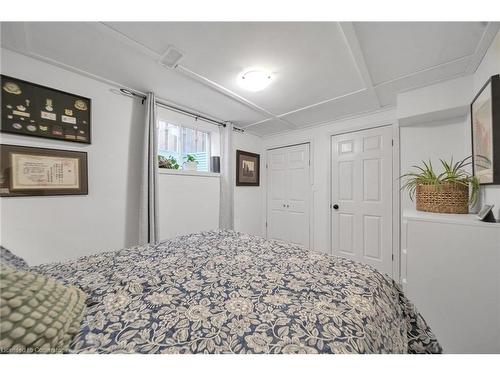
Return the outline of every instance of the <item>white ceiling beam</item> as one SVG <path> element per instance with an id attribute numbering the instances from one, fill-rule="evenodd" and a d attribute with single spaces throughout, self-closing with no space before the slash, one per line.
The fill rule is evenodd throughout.
<path id="1" fill-rule="evenodd" d="M 368 89 L 364 88 L 355 91 L 332 98 L 315 103 L 310 105 L 293 110 L 279 115 L 279 117 L 282 117 L 308 109 L 327 103 L 338 100 L 367 91 L 367 90 Z"/>
<path id="2" fill-rule="evenodd" d="M 202 75 L 191 70 L 179 63 L 174 70 L 179 73 L 239 103 L 265 116 L 266 118 L 257 122 L 241 127 L 246 129 L 251 127 L 273 119 L 284 124 L 292 130 L 298 128 L 296 125 L 282 118 L 283 116 L 336 100 L 340 99 L 346 96 L 352 95 L 365 90 L 360 90 L 316 103 L 285 113 L 279 115 L 271 112 L 236 93 Z M 371 77 L 369 73 L 352 23 L 339 23 L 340 29 L 344 36 L 345 41 L 356 65 L 356 67 L 367 89 L 373 92 L 380 107 L 380 102 L 373 88 Z M 96 27 L 118 39 L 135 49 L 157 60 L 161 58 L 161 54 L 153 50 L 142 43 L 132 38 L 104 22 L 97 22 Z"/>
<path id="3" fill-rule="evenodd" d="M 116 29 L 110 25 L 104 22 L 96 22 L 94 27 L 102 31 L 126 44 L 135 49 L 147 55 L 156 60 L 160 59 L 162 55 L 153 50 L 142 43 L 136 40 Z"/>
<path id="4" fill-rule="evenodd" d="M 477 46 L 472 58 L 466 70 L 466 74 L 473 74 L 477 69 L 487 51 L 491 44 L 494 38 L 500 29 L 500 22 L 488 22 L 480 41 Z"/>
<path id="5" fill-rule="evenodd" d="M 355 66 L 361 79 L 364 83 L 365 89 L 362 89 L 322 101 L 284 113 L 278 115 L 274 117 L 283 121 L 282 117 L 308 109 L 330 102 L 344 98 L 351 95 L 354 95 L 367 90 L 376 98 L 379 108 L 383 107 L 374 88 L 373 82 L 365 61 L 363 52 L 362 51 L 352 22 L 338 22 L 339 28 L 344 38 L 344 40 L 353 60 Z M 246 126 L 246 128 L 263 123 L 270 119 L 266 119 Z"/>
<path id="6" fill-rule="evenodd" d="M 360 45 L 354 26 L 352 22 L 339 22 L 339 27 L 344 38 L 344 40 L 349 50 L 357 70 L 367 90 L 371 92 L 375 97 L 377 101 L 379 107 L 381 107 L 381 102 L 374 88 L 373 81 L 368 69 L 364 56 L 363 52 Z"/>
<path id="7" fill-rule="evenodd" d="M 224 87 L 209 79 L 179 64 L 172 69 L 172 70 L 213 90 L 216 92 L 266 116 L 266 117 L 270 116 L 274 119 L 276 115 Z M 130 46 L 141 51 L 147 55 L 158 61 L 161 59 L 162 55 L 148 47 L 142 43 L 132 38 L 108 24 L 104 22 L 97 23 L 101 29 L 119 39 Z M 293 125 L 286 123 L 289 127 L 294 128 Z"/>
<path id="8" fill-rule="evenodd" d="M 263 120 L 260 120 L 256 122 L 246 125 L 245 128 L 248 128 L 253 126 L 258 125 L 262 123 L 266 122 L 273 119 L 273 117 L 269 117 L 271 118 L 267 118 Z"/>
<path id="9" fill-rule="evenodd" d="M 10 50 L 52 65 L 60 68 L 89 78 L 117 88 L 123 88 L 145 95 L 147 95 L 134 88 L 129 87 L 124 84 L 99 76 L 78 68 L 60 62 L 52 58 L 35 53 L 31 46 L 31 35 L 32 33 L 30 25 L 27 21 L 22 23 L 22 28 L 24 43 L 24 48 L 14 49 L 5 46 L 3 47 Z M 205 116 L 210 117 L 220 122 L 224 121 L 216 116 L 200 111 L 196 109 L 171 100 L 158 97 L 161 101 L 184 110 L 192 112 L 197 112 Z M 100 23 L 95 23 L 99 29 L 104 30 L 107 25 Z M 129 38 L 117 32 L 115 36 L 121 39 Z M 139 43 L 129 39 L 132 43 L 136 43 L 140 49 Z M 154 53 L 154 51 L 148 49 L 150 55 Z M 118 90 L 111 90 L 116 93 L 119 93 Z"/>
<path id="10" fill-rule="evenodd" d="M 264 108 L 259 106 L 236 93 L 213 81 L 204 76 L 193 71 L 179 63 L 174 69 L 174 70 L 183 74 L 196 81 L 202 83 L 206 86 L 213 89 L 221 94 L 238 102 L 245 105 L 250 108 L 256 111 L 271 117 L 276 116 Z"/>
<path id="11" fill-rule="evenodd" d="M 181 73 L 190 78 L 196 81 L 201 83 L 210 88 L 225 96 L 234 100 L 266 116 L 279 121 L 285 124 L 292 129 L 296 128 L 296 126 L 280 118 L 275 114 L 256 104 L 252 102 L 238 94 L 211 80 L 179 64 L 174 70 Z M 248 125 L 241 128 L 246 128 L 251 125 Z"/>
<path id="12" fill-rule="evenodd" d="M 374 86 L 376 88 L 402 80 L 409 78 L 413 76 L 428 72 L 457 63 L 462 61 L 471 59 L 472 55 L 468 55 L 449 61 L 418 70 L 413 72 L 396 77 L 379 83 Z M 450 78 L 444 78 L 445 81 Z"/>
<path id="13" fill-rule="evenodd" d="M 381 107 L 381 102 L 375 89 L 380 86 L 430 70 L 464 59 L 469 59 L 467 69 L 461 74 L 465 75 L 475 73 L 493 39 L 500 28 L 500 22 L 488 22 L 483 33 L 472 55 L 462 57 L 454 61 L 441 64 L 386 81 L 375 85 L 370 74 L 354 26 L 353 22 L 339 22 L 338 26 L 360 77 L 367 90 L 371 92 L 377 100 L 379 107 Z M 177 72 L 213 90 L 217 93 L 233 100 L 263 115 L 266 118 L 246 126 L 248 128 L 270 120 L 275 120 L 284 124 L 292 130 L 300 127 L 282 118 L 288 114 L 297 112 L 340 99 L 346 96 L 356 94 L 360 90 L 303 107 L 281 114 L 276 114 L 236 93 L 185 67 L 180 65 Z M 162 56 L 158 53 L 140 42 L 124 34 L 106 23 L 94 23 L 95 27 L 112 35 L 117 39 L 157 61 Z M 31 46 L 29 23 L 22 23 L 24 29 L 19 33 L 24 34 L 24 40 L 20 42 L 29 54 L 34 55 Z M 51 59 L 45 58 L 46 61 Z M 33 56 L 39 58 L 41 56 Z"/>
<path id="14" fill-rule="evenodd" d="M 256 104 L 238 94 L 215 82 L 202 75 L 191 70 L 179 63 L 173 70 L 219 93 L 255 111 L 268 117 L 272 118 L 285 124 L 292 129 L 296 128 L 296 126 L 280 118 L 275 114 Z M 101 22 L 99 25 L 109 33 L 125 42 L 129 45 L 158 60 L 162 57 L 160 54 L 134 39 L 117 30 L 107 23 Z"/>

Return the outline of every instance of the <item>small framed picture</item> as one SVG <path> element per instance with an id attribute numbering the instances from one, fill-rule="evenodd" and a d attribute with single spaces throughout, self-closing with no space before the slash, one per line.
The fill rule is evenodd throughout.
<path id="1" fill-rule="evenodd" d="M 236 186 L 259 186 L 260 180 L 260 155 L 240 150 L 236 150 Z"/>
<path id="2" fill-rule="evenodd" d="M 23 196 L 77 195 L 88 195 L 88 180 L 87 153 L 74 151 L 0 144 L 0 196 L 4 197 Z"/>
<path id="3" fill-rule="evenodd" d="M 471 122 L 472 142 L 473 170 L 474 174 L 478 179 L 480 184 L 500 184 L 500 75 L 495 75 L 490 78 L 481 89 L 474 99 L 471 105 Z"/>

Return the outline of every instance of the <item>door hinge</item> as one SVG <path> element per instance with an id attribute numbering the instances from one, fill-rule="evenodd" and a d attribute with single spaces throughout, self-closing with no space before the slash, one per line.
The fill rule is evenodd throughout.
<path id="1" fill-rule="evenodd" d="M 394 146 L 394 139 L 391 140 L 391 145 Z"/>
<path id="2" fill-rule="evenodd" d="M 267 229 L 268 225 L 267 220 L 265 223 L 265 226 Z"/>
<path id="3" fill-rule="evenodd" d="M 394 254 L 391 255 L 392 261 L 394 261 Z"/>
<path id="4" fill-rule="evenodd" d="M 266 169 L 268 169 L 268 164 L 266 162 Z"/>

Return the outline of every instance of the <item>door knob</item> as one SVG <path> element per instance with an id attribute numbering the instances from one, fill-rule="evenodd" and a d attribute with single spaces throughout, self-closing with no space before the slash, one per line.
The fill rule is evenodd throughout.
<path id="1" fill-rule="evenodd" d="M 338 204 L 334 204 L 332 207 L 333 209 L 338 210 L 339 209 L 339 205 Z"/>

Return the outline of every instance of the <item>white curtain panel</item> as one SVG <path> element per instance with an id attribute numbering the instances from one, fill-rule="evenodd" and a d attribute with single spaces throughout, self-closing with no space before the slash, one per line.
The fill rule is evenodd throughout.
<path id="1" fill-rule="evenodd" d="M 141 181 L 140 222 L 139 244 L 154 243 L 158 242 L 158 166 L 157 143 L 157 112 L 156 99 L 154 93 L 148 93 L 145 103 L 144 143 L 142 179 Z"/>
<path id="2" fill-rule="evenodd" d="M 220 138 L 221 136 L 220 143 L 221 156 L 220 165 L 220 200 L 219 225 L 220 229 L 233 229 L 234 215 L 234 195 L 235 173 L 235 155 L 233 151 L 233 124 L 227 123 L 225 127 L 221 127 Z"/>

